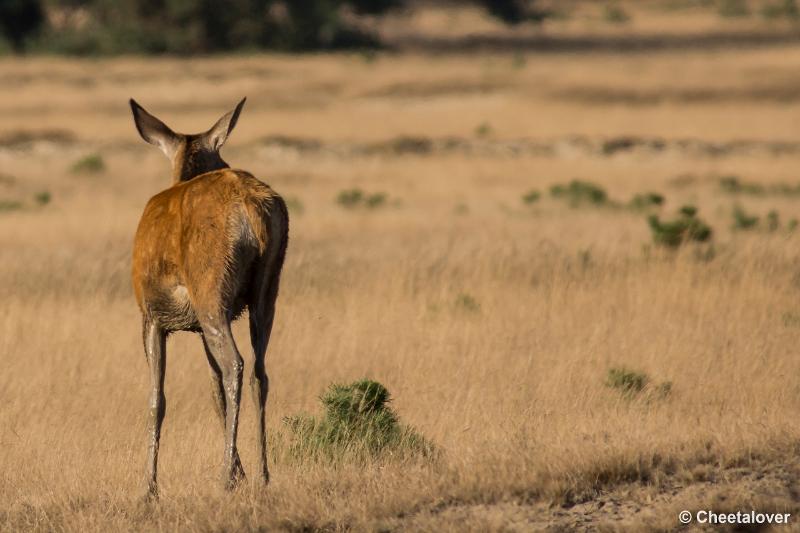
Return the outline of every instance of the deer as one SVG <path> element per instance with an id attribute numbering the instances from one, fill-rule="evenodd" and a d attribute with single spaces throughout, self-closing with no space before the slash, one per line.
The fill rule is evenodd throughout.
<path id="1" fill-rule="evenodd" d="M 250 382 L 256 411 L 257 425 L 259 480 L 264 486 L 269 482 L 265 414 L 269 385 L 265 364 L 265 357 L 273 325 L 280 278 L 288 241 L 288 213 L 285 201 L 266 184 L 244 170 L 233 169 L 220 157 L 220 150 L 235 127 L 245 102 L 245 97 L 234 109 L 223 116 L 206 132 L 198 134 L 176 133 L 131 98 L 129 102 L 137 131 L 145 141 L 159 148 L 171 162 L 172 185 L 152 197 L 146 204 L 135 235 L 132 258 L 132 281 L 136 300 L 142 316 L 144 350 L 150 373 L 150 387 L 147 432 L 147 474 L 145 499 L 158 499 L 157 469 L 161 430 L 166 411 L 164 384 L 166 365 L 166 339 L 171 333 L 181 331 L 199 333 L 210 368 L 213 404 L 224 433 L 222 480 L 224 489 L 232 490 L 246 478 L 237 448 L 237 436 L 244 362 L 232 335 L 231 325 L 247 308 L 254 361 Z"/>

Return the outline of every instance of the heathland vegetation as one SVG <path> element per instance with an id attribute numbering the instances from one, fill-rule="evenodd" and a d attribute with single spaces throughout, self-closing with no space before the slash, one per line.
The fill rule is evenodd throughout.
<path id="1" fill-rule="evenodd" d="M 799 177 L 800 52 L 791 21 L 766 19 L 758 2 L 747 2 L 749 16 L 720 16 L 717 3 L 669 2 L 671 6 L 618 1 L 611 21 L 601 3 L 581 3 L 570 17 L 546 20 L 569 43 L 601 43 L 593 52 L 530 48 L 429 53 L 245 54 L 206 57 L 0 58 L 0 383 L 0 531 L 326 530 L 673 530 L 681 509 L 799 511 L 800 381 L 800 284 Z M 126 99 L 133 96 L 182 132 L 201 130 L 246 95 L 248 106 L 222 153 L 228 163 L 250 170 L 285 196 L 290 212 L 290 240 L 267 365 L 271 380 L 267 413 L 272 481 L 266 491 L 248 483 L 232 495 L 218 490 L 222 440 L 210 397 L 208 363 L 196 339 L 185 333 L 170 336 L 166 384 L 167 413 L 161 447 L 161 501 L 141 505 L 145 460 L 145 425 L 149 376 L 141 348 L 141 323 L 130 285 L 131 241 L 146 200 L 169 184 L 168 161 L 137 138 Z M 527 43 L 526 27 L 509 31 L 477 5 L 466 9 L 431 7 L 397 21 L 471 47 L 476 34 Z M 245 387 L 239 441 L 245 470 L 256 465 L 255 410 Z M 247 318 L 233 330 L 249 371 Z M 730 35 L 760 36 L 759 47 L 744 46 Z M 647 51 L 614 48 L 615 39 L 635 41 Z M 385 40 L 398 39 L 401 27 L 382 28 Z M 697 45 L 698 33 L 726 36 Z M 666 34 L 655 45 L 645 37 L 655 29 Z"/>

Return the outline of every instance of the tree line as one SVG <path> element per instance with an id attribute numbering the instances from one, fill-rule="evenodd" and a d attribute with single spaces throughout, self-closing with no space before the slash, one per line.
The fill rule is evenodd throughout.
<path id="1" fill-rule="evenodd" d="M 406 6 L 407 0 L 216 0 L 0 0 L 0 32 L 14 53 L 39 52 L 78 54 L 158 53 L 189 54 L 242 50 L 273 49 L 293 51 L 369 47 L 381 46 L 378 37 L 352 21 L 363 15 L 380 15 Z M 535 0 L 472 0 L 509 25 L 529 20 L 539 20 L 546 14 L 534 7 Z"/>

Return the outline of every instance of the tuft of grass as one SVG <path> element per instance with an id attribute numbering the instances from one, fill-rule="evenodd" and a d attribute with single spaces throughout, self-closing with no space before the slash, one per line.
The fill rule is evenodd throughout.
<path id="1" fill-rule="evenodd" d="M 783 313 L 782 318 L 783 323 L 785 327 L 800 327 L 800 313 L 790 311 Z"/>
<path id="2" fill-rule="evenodd" d="M 476 127 L 475 131 L 475 135 L 480 138 L 486 138 L 492 134 L 492 129 L 491 125 L 487 122 L 483 122 Z"/>
<path id="3" fill-rule="evenodd" d="M 624 24 L 630 21 L 630 15 L 617 4 L 612 3 L 605 5 L 603 13 L 603 17 L 605 21 L 614 24 Z"/>
<path id="4" fill-rule="evenodd" d="M 367 48 L 360 50 L 358 54 L 362 61 L 366 64 L 372 64 L 376 62 L 378 58 L 377 52 L 374 49 Z"/>
<path id="5" fill-rule="evenodd" d="M 778 0 L 764 6 L 761 11 L 762 16 L 767 19 L 796 19 L 800 18 L 800 9 L 797 4 L 796 0 Z"/>
<path id="6" fill-rule="evenodd" d="M 352 208 L 357 206 L 363 201 L 364 195 L 363 190 L 357 189 L 352 189 L 340 191 L 337 197 L 336 202 L 341 206 L 347 208 Z"/>
<path id="7" fill-rule="evenodd" d="M 779 214 L 776 210 L 772 210 L 767 213 L 766 220 L 767 230 L 770 232 L 774 232 L 780 229 L 780 218 Z"/>
<path id="8" fill-rule="evenodd" d="M 746 17 L 751 15 L 751 11 L 746 0 L 720 0 L 718 4 L 717 11 L 720 16 L 728 18 Z"/>
<path id="9" fill-rule="evenodd" d="M 653 392 L 652 396 L 656 399 L 665 399 L 669 397 L 672 393 L 673 385 L 671 381 L 666 381 L 660 383 L 653 388 Z"/>
<path id="10" fill-rule="evenodd" d="M 574 180 L 566 185 L 553 185 L 550 190 L 551 197 L 567 200 L 572 207 L 588 204 L 598 206 L 607 204 L 608 198 L 606 191 L 602 188 L 594 183 L 578 180 Z"/>
<path id="11" fill-rule="evenodd" d="M 297 460 L 325 461 L 336 462 L 349 459 L 360 460 L 390 456 L 405 458 L 416 457 L 434 457 L 435 451 L 433 444 L 411 427 L 401 424 L 397 415 L 390 407 L 391 397 L 387 388 L 378 382 L 368 379 L 361 379 L 348 385 L 332 384 L 320 398 L 324 411 L 320 417 L 303 414 L 284 418 L 288 441 L 282 442 L 291 457 Z"/>
<path id="12" fill-rule="evenodd" d="M 46 191 L 41 191 L 35 194 L 34 199 L 38 205 L 43 206 L 49 204 L 52 199 L 52 196 L 50 192 L 45 190 Z"/>
<path id="13" fill-rule="evenodd" d="M 368 195 L 365 199 L 365 203 L 366 207 L 371 208 L 376 208 L 380 207 L 386 203 L 387 197 L 385 193 L 379 192 Z"/>
<path id="14" fill-rule="evenodd" d="M 456 297 L 455 304 L 455 308 L 458 310 L 464 311 L 472 313 L 476 313 L 480 311 L 480 305 L 478 301 L 471 295 L 467 293 L 461 293 Z"/>
<path id="15" fill-rule="evenodd" d="M 712 229 L 703 221 L 697 217 L 697 208 L 690 205 L 682 207 L 674 220 L 662 222 L 657 215 L 651 215 L 647 220 L 651 229 L 653 240 L 655 244 L 672 248 L 676 248 L 690 241 L 704 242 L 709 240 L 712 236 Z"/>
<path id="16" fill-rule="evenodd" d="M 621 392 L 624 396 L 629 397 L 634 396 L 642 392 L 650 381 L 649 377 L 645 373 L 639 372 L 623 367 L 613 367 L 608 370 L 605 383 L 607 387 L 615 389 Z"/>
<path id="17" fill-rule="evenodd" d="M 70 171 L 75 174 L 96 174 L 104 172 L 107 167 L 103 158 L 100 154 L 90 154 L 78 160 L 70 166 Z"/>
<path id="18" fill-rule="evenodd" d="M 0 212 L 9 212 L 19 210 L 22 208 L 22 203 L 18 201 L 10 200 L 0 200 Z"/>
<path id="19" fill-rule="evenodd" d="M 663 204 L 665 200 L 664 196 L 658 193 L 648 192 L 650 193 L 640 193 L 635 195 L 630 201 L 628 205 L 631 209 L 640 210 L 646 210 L 655 207 L 659 207 Z"/>
<path id="20" fill-rule="evenodd" d="M 742 193 L 751 194 L 761 194 L 765 193 L 763 185 L 751 183 L 742 182 L 738 176 L 729 175 L 731 176 L 724 176 L 719 179 L 720 188 L 727 193 L 736 194 Z"/>
<path id="21" fill-rule="evenodd" d="M 537 190 L 531 190 L 522 196 L 522 203 L 529 205 L 536 203 L 541 197 L 541 193 Z"/>
<path id="22" fill-rule="evenodd" d="M 361 189 L 356 188 L 342 191 L 338 195 L 336 200 L 339 205 L 346 208 L 355 208 L 360 206 L 364 206 L 368 208 L 373 209 L 383 206 L 387 203 L 388 197 L 386 193 L 380 192 L 369 194 L 364 193 Z"/>
<path id="23" fill-rule="evenodd" d="M 720 186 L 723 191 L 732 194 L 745 194 L 757 196 L 771 195 L 778 196 L 800 196 L 800 183 L 796 184 L 782 183 L 774 183 L 767 185 L 751 182 L 742 181 L 737 176 L 726 176 L 719 179 Z"/>
<path id="24" fill-rule="evenodd" d="M 671 395 L 673 386 L 670 381 L 653 384 L 651 379 L 647 374 L 624 367 L 613 367 L 608 370 L 606 378 L 605 385 L 620 392 L 625 398 L 629 399 L 638 396 L 642 393 L 646 393 L 646 400 L 660 400 L 668 398 Z"/>
<path id="25" fill-rule="evenodd" d="M 758 224 L 759 220 L 759 216 L 750 215 L 745 212 L 741 206 L 738 205 L 733 208 L 733 218 L 734 220 L 732 228 L 735 230 L 746 230 L 755 228 Z"/>

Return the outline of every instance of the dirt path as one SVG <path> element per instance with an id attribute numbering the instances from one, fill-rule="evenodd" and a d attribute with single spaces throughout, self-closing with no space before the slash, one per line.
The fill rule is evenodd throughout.
<path id="1" fill-rule="evenodd" d="M 668 478 L 658 486 L 628 484 L 600 493 L 591 500 L 565 507 L 541 502 L 506 501 L 489 504 L 458 504 L 434 506 L 409 516 L 395 519 L 387 524 L 389 530 L 440 531 L 728 531 L 800 531 L 800 461 L 796 460 L 759 464 L 743 468 L 699 468 L 685 476 Z M 755 512 L 764 513 L 790 513 L 789 524 L 776 526 L 758 525 L 699 525 L 695 519 L 686 527 L 679 522 L 679 512 L 690 510 L 695 518 L 697 511 L 711 510 L 717 513 Z"/>

